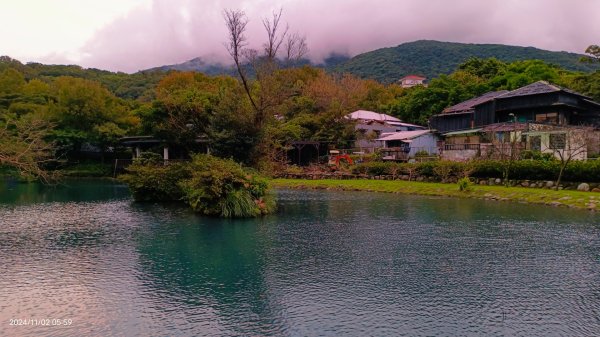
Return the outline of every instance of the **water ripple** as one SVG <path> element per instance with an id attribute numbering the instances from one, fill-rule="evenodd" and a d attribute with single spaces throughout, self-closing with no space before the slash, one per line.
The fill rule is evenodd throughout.
<path id="1" fill-rule="evenodd" d="M 224 220 L 198 217 L 185 208 L 173 205 L 137 204 L 123 196 L 121 188 L 102 187 L 103 197 L 93 197 L 98 184 L 72 184 L 77 191 L 46 193 L 41 201 L 23 191 L 0 206 L 0 322 L 0 336 L 76 335 L 97 336 L 165 335 L 192 336 L 239 335 L 284 336 L 388 336 L 449 335 L 530 336 L 595 336 L 600 330 L 600 231 L 598 215 L 585 212 L 484 201 L 358 193 L 303 191 L 280 191 L 280 209 L 277 215 L 254 220 Z M 10 318 L 32 319 L 72 319 L 72 326 L 9 326 Z"/>

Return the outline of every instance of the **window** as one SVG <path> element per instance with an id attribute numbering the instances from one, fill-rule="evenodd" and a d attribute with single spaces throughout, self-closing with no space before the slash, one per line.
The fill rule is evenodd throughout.
<path id="1" fill-rule="evenodd" d="M 535 117 L 535 121 L 541 123 L 545 123 L 558 124 L 559 121 L 558 116 L 559 118 L 558 113 L 554 112 L 550 113 L 536 114 Z"/>
<path id="2" fill-rule="evenodd" d="M 541 151 L 541 136 L 533 136 L 529 137 L 529 149 L 533 151 Z"/>
<path id="3" fill-rule="evenodd" d="M 556 150 L 561 150 L 565 148 L 566 142 L 566 134 L 562 133 L 564 134 L 550 134 L 549 138 L 550 144 L 550 148 Z"/>
<path id="4" fill-rule="evenodd" d="M 496 141 L 501 142 L 503 142 L 505 138 L 505 134 L 502 132 L 497 132 L 496 131 L 495 136 Z"/>

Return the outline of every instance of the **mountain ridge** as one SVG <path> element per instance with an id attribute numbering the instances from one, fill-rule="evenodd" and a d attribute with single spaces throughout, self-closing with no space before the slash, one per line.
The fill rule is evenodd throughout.
<path id="1" fill-rule="evenodd" d="M 374 79 L 383 83 L 392 83 L 409 74 L 422 75 L 430 79 L 443 74 L 449 74 L 456 70 L 459 65 L 471 57 L 486 58 L 494 57 L 502 61 L 509 62 L 532 59 L 538 59 L 564 68 L 568 70 L 587 72 L 600 70 L 600 65 L 578 62 L 583 54 L 561 51 L 551 51 L 533 47 L 527 47 L 498 44 L 464 43 L 429 40 L 419 40 L 400 44 L 396 46 L 380 48 L 350 57 L 340 54 L 333 53 L 321 64 L 316 64 L 308 60 L 304 60 L 300 63 L 320 67 L 332 72 L 350 73 L 359 77 Z M 151 68 L 144 71 L 165 71 L 174 70 L 203 72 L 209 75 L 235 75 L 235 71 L 232 66 L 216 63 L 209 63 L 199 57 L 182 63 Z"/>
<path id="2" fill-rule="evenodd" d="M 459 65 L 472 57 L 485 58 L 494 57 L 501 61 L 510 62 L 534 59 L 538 59 L 564 68 L 568 70 L 588 72 L 599 70 L 600 65 L 596 64 L 583 63 L 579 61 L 583 54 L 560 51 L 550 51 L 532 47 L 527 47 L 498 44 L 485 44 L 446 42 L 431 40 L 419 40 L 401 44 L 394 47 L 385 47 L 357 55 L 335 68 L 336 72 L 348 72 L 363 78 L 371 78 L 384 83 L 390 83 L 410 74 L 423 75 L 428 78 L 437 77 L 442 74 L 449 74 L 456 70 Z"/>

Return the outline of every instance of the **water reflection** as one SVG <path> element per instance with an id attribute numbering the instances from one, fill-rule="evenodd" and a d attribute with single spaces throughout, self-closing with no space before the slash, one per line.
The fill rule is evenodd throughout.
<path id="1" fill-rule="evenodd" d="M 355 335 L 593 335 L 600 330 L 600 232 L 598 215 L 588 212 L 487 201 L 403 196 L 387 194 L 313 191 L 281 191 L 279 214 L 255 220 L 227 220 L 199 217 L 182 206 L 131 202 L 124 187 L 107 182 L 89 181 L 54 189 L 15 184 L 10 187 L 19 191 L 3 193 L 0 205 L 0 259 L 5 270 L 0 275 L 0 321 L 22 316 L 73 318 L 72 327 L 15 327 L 0 325 L 1 336 L 122 335 Z"/>
<path id="2" fill-rule="evenodd" d="M 216 314 L 222 329 L 239 333 L 246 331 L 260 331 L 266 333 L 279 331 L 271 323 L 276 321 L 276 315 L 271 313 L 266 282 L 264 255 L 269 246 L 269 240 L 263 231 L 262 220 L 225 221 L 217 219 L 210 219 L 189 215 L 182 221 L 166 223 L 158 229 L 138 236 L 139 266 L 141 273 L 145 275 L 149 294 L 160 293 L 160 305 L 172 306 L 174 302 L 196 321 L 206 317 L 208 308 L 210 316 Z M 198 311 L 198 307 L 204 308 Z"/>
<path id="3" fill-rule="evenodd" d="M 129 198 L 129 192 L 126 186 L 111 179 L 85 178 L 76 178 L 66 179 L 57 185 L 47 185 L 36 183 L 22 183 L 12 178 L 0 178 L 0 204 L 24 204 L 54 202 L 75 201 L 79 202 L 84 201 L 103 201 L 111 199 L 120 199 Z"/>

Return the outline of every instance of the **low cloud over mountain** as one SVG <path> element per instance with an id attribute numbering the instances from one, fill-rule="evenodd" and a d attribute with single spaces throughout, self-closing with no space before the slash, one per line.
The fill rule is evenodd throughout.
<path id="1" fill-rule="evenodd" d="M 510 0 L 428 0 L 383 0 L 373 1 L 351 0 L 311 1 L 289 0 L 273 3 L 268 1 L 215 0 L 153 0 L 150 4 L 138 6 L 126 15 L 100 29 L 82 48 L 80 63 L 84 66 L 131 72 L 160 65 L 178 63 L 200 56 L 206 61 L 228 62 L 224 45 L 227 35 L 222 14 L 224 8 L 245 10 L 250 21 L 247 35 L 252 46 L 259 47 L 263 40 L 264 34 L 261 19 L 282 7 L 284 11 L 284 20 L 290 24 L 291 31 L 296 31 L 306 36 L 312 59 L 317 62 L 333 52 L 354 54 L 386 46 L 393 46 L 403 42 L 421 39 L 481 43 L 498 43 L 536 47 L 551 50 L 564 50 L 581 53 L 590 44 L 600 43 L 600 21 L 596 18 L 600 10 L 600 0 L 532 0 L 528 1 Z"/>

